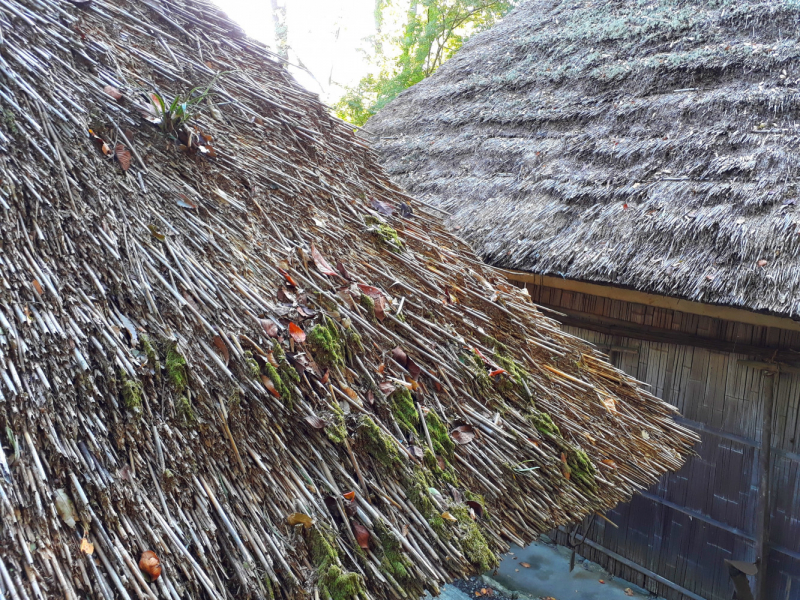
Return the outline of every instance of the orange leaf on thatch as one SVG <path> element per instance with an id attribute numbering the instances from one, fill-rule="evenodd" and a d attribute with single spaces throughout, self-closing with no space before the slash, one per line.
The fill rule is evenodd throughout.
<path id="1" fill-rule="evenodd" d="M 353 522 L 352 525 L 355 535 L 357 541 L 360 547 L 365 550 L 369 550 L 369 543 L 370 535 L 368 530 L 364 526 L 357 522 Z"/>
<path id="2" fill-rule="evenodd" d="M 335 271 L 321 254 L 316 248 L 312 241 L 311 246 L 311 250 L 312 258 L 318 270 L 322 273 L 329 276 L 336 276 L 337 272 Z"/>
<path id="3" fill-rule="evenodd" d="M 299 326 L 292 322 L 289 322 L 289 332 L 291 336 L 295 342 L 300 344 L 306 342 L 306 334 Z"/>
<path id="4" fill-rule="evenodd" d="M 343 496 L 346 500 L 350 501 L 354 500 L 356 495 L 355 491 L 351 491 L 344 493 Z"/>
<path id="5" fill-rule="evenodd" d="M 123 94 L 119 90 L 112 86 L 106 85 L 104 88 L 104 92 L 116 100 L 119 100 L 123 98 Z"/>
<path id="6" fill-rule="evenodd" d="M 126 149 L 124 145 L 118 143 L 115 147 L 115 155 L 123 170 L 127 171 L 130 166 L 131 162 L 131 155 L 130 151 Z"/>
<path id="7" fill-rule="evenodd" d="M 262 382 L 267 389 L 271 394 L 277 398 L 280 398 L 280 394 L 276 388 L 274 384 L 270 378 L 262 374 Z"/>
<path id="8" fill-rule="evenodd" d="M 469 425 L 462 425 L 452 430 L 450 434 L 452 438 L 457 444 L 462 445 L 469 443 L 474 439 L 475 435 L 473 428 Z"/>
<path id="9" fill-rule="evenodd" d="M 230 357 L 228 349 L 222 338 L 218 335 L 213 338 L 213 342 L 215 346 L 220 352 L 223 356 L 225 360 L 225 365 L 229 364 Z"/>
<path id="10" fill-rule="evenodd" d="M 40 296 L 43 295 L 43 289 L 40 283 L 35 279 L 33 281 L 32 279 L 32 284 Z"/>

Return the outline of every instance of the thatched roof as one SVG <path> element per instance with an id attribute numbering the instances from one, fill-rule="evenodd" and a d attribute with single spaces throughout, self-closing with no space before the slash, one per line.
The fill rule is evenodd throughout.
<path id="1" fill-rule="evenodd" d="M 613 505 L 682 463 L 694 436 L 673 423 L 672 410 L 608 365 L 590 346 L 568 335 L 445 230 L 439 217 L 391 185 L 366 146 L 295 82 L 264 48 L 246 39 L 234 24 L 207 2 L 0 0 L 0 94 L 0 244 L 0 519 L 0 593 L 14 600 L 63 597 L 124 598 L 412 598 L 454 577 L 491 566 L 507 542 L 526 543 L 540 531 Z M 197 114 L 183 125 L 175 118 L 182 111 Z M 167 103 L 157 109 L 149 96 L 158 93 Z"/>
<path id="2" fill-rule="evenodd" d="M 638 289 L 642 291 L 800 317 L 800 224 L 798 192 L 798 71 L 800 5 L 790 0 L 721 2 L 665 0 L 608 2 L 532 0 L 522 5 L 491 30 L 474 37 L 432 77 L 404 93 L 366 126 L 389 174 L 411 192 L 453 213 L 451 225 L 490 263 L 504 267 Z"/>

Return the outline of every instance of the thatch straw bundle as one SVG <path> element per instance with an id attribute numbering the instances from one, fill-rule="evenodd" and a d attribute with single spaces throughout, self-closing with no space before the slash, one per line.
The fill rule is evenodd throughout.
<path id="1" fill-rule="evenodd" d="M 486 261 L 499 266 L 631 287 L 655 293 L 794 316 L 800 315 L 800 219 L 797 215 L 798 138 L 798 3 L 787 0 L 606 2 L 528 1 L 492 30 L 476 36 L 434 76 L 411 89 L 371 120 L 367 127 L 390 175 L 412 192 L 453 212 L 452 224 Z"/>
<path id="2" fill-rule="evenodd" d="M 5 598 L 229 598 L 234 597 L 411 598 L 467 572 L 491 567 L 507 542 L 525 543 L 542 530 L 611 506 L 681 463 L 694 438 L 672 421 L 672 410 L 610 366 L 590 346 L 567 335 L 443 228 L 440 218 L 390 184 L 367 148 L 293 81 L 265 49 L 249 41 L 211 5 L 203 2 L 0 0 L 0 105 L 0 192 L 2 251 L 0 258 L 0 519 L 0 590 Z"/>

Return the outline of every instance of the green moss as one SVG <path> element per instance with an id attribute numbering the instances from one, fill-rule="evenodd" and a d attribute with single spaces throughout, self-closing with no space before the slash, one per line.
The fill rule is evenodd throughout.
<path id="1" fill-rule="evenodd" d="M 288 409 L 292 411 L 293 405 L 293 394 L 291 389 L 286 386 L 276 368 L 267 362 L 263 365 L 263 370 L 265 374 L 272 382 L 279 395 L 281 400 Z"/>
<path id="2" fill-rule="evenodd" d="M 325 317 L 323 323 L 318 324 L 311 329 L 307 336 L 308 344 L 318 364 L 325 366 L 344 365 L 343 350 L 336 324 L 329 317 Z"/>
<path id="3" fill-rule="evenodd" d="M 364 351 L 363 341 L 361 335 L 356 332 L 351 328 L 347 330 L 347 335 L 346 339 L 347 345 L 354 353 L 360 353 Z"/>
<path id="4" fill-rule="evenodd" d="M 283 348 L 276 339 L 273 346 L 273 356 L 278 364 L 280 373 L 285 382 L 291 382 L 294 384 L 300 384 L 300 377 L 297 371 L 288 361 Z"/>
<path id="5" fill-rule="evenodd" d="M 418 428 L 420 421 L 418 412 L 409 390 L 403 386 L 397 386 L 390 397 L 394 416 L 401 428 L 416 435 L 418 432 Z"/>
<path id="6" fill-rule="evenodd" d="M 450 437 L 446 427 L 434 410 L 429 410 L 425 417 L 426 423 L 430 437 L 436 452 L 447 457 L 452 458 L 455 446 L 455 444 Z"/>
<path id="7" fill-rule="evenodd" d="M 125 372 L 121 370 L 120 375 L 122 383 L 122 396 L 125 407 L 136 415 L 140 415 L 142 411 L 142 388 L 141 383 L 137 380 L 129 378 Z"/>
<path id="8" fill-rule="evenodd" d="M 142 343 L 142 347 L 148 360 L 148 364 L 158 373 L 159 369 L 159 357 L 156 349 L 148 336 L 143 334 L 140 337 Z"/>
<path id="9" fill-rule="evenodd" d="M 458 519 L 459 541 L 461 548 L 465 556 L 478 572 L 482 573 L 495 568 L 499 565 L 499 560 L 489 547 L 477 524 L 470 517 L 468 507 L 462 504 L 451 507 L 450 513 Z"/>
<path id="10" fill-rule="evenodd" d="M 176 402 L 176 409 L 179 416 L 186 425 L 192 425 L 196 423 L 196 417 L 190 400 L 187 395 L 181 395 Z"/>
<path id="11" fill-rule="evenodd" d="M 345 571 L 340 565 L 334 543 L 326 534 L 322 532 L 319 526 L 315 526 L 309 533 L 312 558 L 318 574 L 318 582 L 322 598 L 336 600 L 351 600 L 364 592 L 365 588 L 363 579 L 359 574 Z"/>
<path id="12" fill-rule="evenodd" d="M 15 116 L 14 112 L 8 109 L 3 109 L 3 120 L 10 131 L 14 134 L 18 134 L 18 130 Z"/>
<path id="13" fill-rule="evenodd" d="M 348 434 L 345 423 L 344 414 L 338 406 L 334 405 L 333 410 L 333 416 L 334 420 L 333 423 L 325 427 L 326 436 L 334 443 L 343 443 L 346 438 L 347 438 Z"/>
<path id="14" fill-rule="evenodd" d="M 422 595 L 414 592 L 421 589 L 418 578 L 414 577 L 412 573 L 413 562 L 402 552 L 401 543 L 390 533 L 388 528 L 378 519 L 374 524 L 374 530 L 381 543 L 383 554 L 379 567 L 380 571 L 385 575 L 389 575 L 402 587 L 411 593 L 409 597 L 418 597 Z"/>
<path id="15" fill-rule="evenodd" d="M 390 468 L 402 464 L 396 443 L 378 427 L 370 417 L 365 415 L 360 418 L 357 429 L 357 433 L 359 442 L 368 453 L 385 466 Z"/>
<path id="16" fill-rule="evenodd" d="M 376 322 L 374 300 L 365 294 L 362 293 L 359 299 L 359 304 L 367 310 L 367 311 L 370 322 Z"/>
<path id="17" fill-rule="evenodd" d="M 571 471 L 571 478 L 580 481 L 590 489 L 596 489 L 595 475 L 596 471 L 595 467 L 584 451 L 574 448 L 567 451 L 567 463 Z"/>
<path id="18" fill-rule="evenodd" d="M 399 237 L 396 230 L 387 224 L 379 224 L 372 227 L 373 232 L 385 247 L 394 252 L 401 252 L 404 248 L 404 243 Z"/>
<path id="19" fill-rule="evenodd" d="M 418 467 L 414 467 L 410 475 L 406 474 L 404 481 L 404 488 L 407 498 L 417 509 L 423 517 L 429 520 L 438 514 L 437 508 L 432 499 L 429 490 L 431 484 L 424 470 Z"/>
<path id="20" fill-rule="evenodd" d="M 187 364 L 184 357 L 178 352 L 174 343 L 170 343 L 167 351 L 166 362 L 167 374 L 175 389 L 179 394 L 185 389 L 188 381 L 187 370 Z"/>
<path id="21" fill-rule="evenodd" d="M 460 361 L 464 369 L 468 372 L 473 383 L 479 395 L 487 394 L 492 391 L 493 385 L 492 378 L 489 377 L 487 368 L 482 359 L 473 352 L 465 352 L 460 355 Z"/>
<path id="22" fill-rule="evenodd" d="M 253 377 L 260 380 L 261 370 L 258 362 L 254 359 L 251 351 L 247 350 L 244 351 L 245 361 L 249 374 Z"/>
<path id="23" fill-rule="evenodd" d="M 536 429 L 541 433 L 552 436 L 557 438 L 561 438 L 561 433 L 557 425 L 552 420 L 549 414 L 536 410 L 532 411 L 534 412 L 528 414 L 527 418 Z"/>

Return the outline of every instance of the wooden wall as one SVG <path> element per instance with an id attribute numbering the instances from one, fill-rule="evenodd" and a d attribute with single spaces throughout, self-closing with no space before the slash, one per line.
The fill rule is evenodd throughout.
<path id="1" fill-rule="evenodd" d="M 707 600 L 731 600 L 733 591 L 723 559 L 754 560 L 755 516 L 759 483 L 758 467 L 761 432 L 762 390 L 765 385 L 774 384 L 775 410 L 773 425 L 772 493 L 768 599 L 773 600 L 800 600 L 800 371 L 770 375 L 746 362 L 767 361 L 779 354 L 784 360 L 800 349 L 800 332 L 753 326 L 528 284 L 533 302 L 565 312 L 565 329 L 605 349 L 615 365 L 650 386 L 651 392 L 679 408 L 685 423 L 702 434 L 697 457 L 690 459 L 680 472 L 664 476 L 656 486 L 606 514 L 620 529 L 595 518 L 589 539 Z M 578 552 L 604 566 L 617 575 L 672 600 L 690 598 L 585 545 Z M 565 542 L 567 536 L 561 533 L 558 541 Z M 656 341 L 668 337 L 670 343 Z"/>

